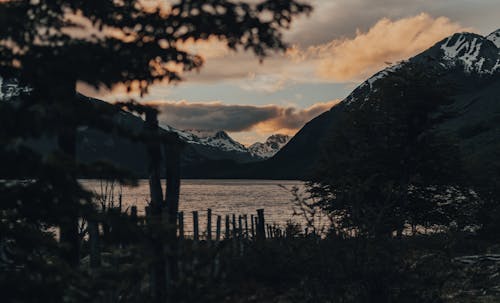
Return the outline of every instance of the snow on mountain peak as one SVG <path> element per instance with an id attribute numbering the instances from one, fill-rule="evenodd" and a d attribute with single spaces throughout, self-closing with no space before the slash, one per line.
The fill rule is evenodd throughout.
<path id="1" fill-rule="evenodd" d="M 194 129 L 184 130 L 179 130 L 167 125 L 161 125 L 161 127 L 168 131 L 177 133 L 182 140 L 188 143 L 208 146 L 218 148 L 224 151 L 233 151 L 245 153 L 249 153 L 246 147 L 232 139 L 226 132 L 222 131 L 198 130 Z"/>
<path id="2" fill-rule="evenodd" d="M 265 143 L 258 142 L 251 145 L 248 149 L 252 155 L 265 159 L 269 158 L 275 155 L 282 147 L 286 145 L 291 138 L 288 135 L 276 134 L 271 136 L 267 139 Z"/>
<path id="3" fill-rule="evenodd" d="M 498 29 L 485 38 L 493 42 L 497 47 L 498 48 L 500 48 L 500 29 Z"/>
<path id="4" fill-rule="evenodd" d="M 500 29 L 485 37 L 472 33 L 457 33 L 439 42 L 435 45 L 422 53 L 412 58 L 386 68 L 378 72 L 358 86 L 343 102 L 348 105 L 369 100 L 370 92 L 378 90 L 377 82 L 404 67 L 405 63 L 422 61 L 425 58 L 433 58 L 435 62 L 445 69 L 451 70 L 458 68 L 469 74 L 474 73 L 487 76 L 500 72 Z"/>
<path id="5" fill-rule="evenodd" d="M 497 34 L 500 35 L 498 31 L 486 37 L 470 33 L 461 33 L 455 34 L 447 38 L 442 42 L 440 47 L 443 52 L 443 59 L 447 64 L 449 66 L 454 66 L 458 64 L 462 65 L 465 71 L 469 73 L 475 72 L 481 74 L 492 74 L 500 70 L 500 62 L 498 46 L 499 41 L 493 39 L 498 39 Z M 494 46 L 489 43 L 485 43 L 489 40 L 493 42 Z"/>

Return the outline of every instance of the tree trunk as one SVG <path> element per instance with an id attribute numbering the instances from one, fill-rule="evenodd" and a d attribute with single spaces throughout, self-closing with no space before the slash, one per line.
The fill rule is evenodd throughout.
<path id="1" fill-rule="evenodd" d="M 158 126 L 157 113 L 154 109 L 146 112 L 145 129 L 148 137 L 147 148 L 149 159 L 149 175 L 150 195 L 151 199 L 150 206 L 150 230 L 152 234 L 152 249 L 154 257 L 152 261 L 151 276 L 151 292 L 154 302 L 165 302 L 166 298 L 166 276 L 164 252 L 164 245 L 161 232 L 162 216 L 162 206 L 163 200 L 160 175 L 161 161 L 161 148 L 158 136 Z"/>
<path id="2" fill-rule="evenodd" d="M 165 207 L 167 230 L 167 239 L 169 248 L 168 251 L 168 268 L 169 284 L 178 279 L 178 250 L 179 248 L 177 236 L 177 216 L 179 208 L 180 180 L 180 147 L 173 144 L 168 144 L 168 141 L 164 146 L 165 153 L 166 173 Z"/>
<path id="3" fill-rule="evenodd" d="M 76 93 L 76 80 L 65 77 L 61 77 L 53 76 L 54 81 L 54 85 L 50 87 L 47 95 L 51 103 L 56 105 L 56 110 L 62 111 L 62 117 L 64 125 L 58 132 L 58 149 L 74 163 L 76 163 L 76 131 L 78 120 L 82 118 L 78 116 Z M 79 216 L 79 201 L 75 201 L 75 194 L 72 187 L 67 188 L 65 182 L 76 182 L 77 177 L 72 168 L 68 168 L 64 176 L 60 176 L 62 181 L 61 186 L 57 191 L 64 193 L 65 213 L 60 226 L 60 241 L 63 246 L 63 256 L 71 266 L 75 267 L 79 265 L 80 255 Z"/>

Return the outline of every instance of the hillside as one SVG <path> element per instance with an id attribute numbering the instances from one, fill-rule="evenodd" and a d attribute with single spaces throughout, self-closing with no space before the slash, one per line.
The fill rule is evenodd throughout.
<path id="1" fill-rule="evenodd" d="M 462 151 L 468 160 L 474 161 L 474 169 L 486 169 L 488 165 L 486 160 L 498 150 L 498 138 L 500 138 L 500 57 L 499 41 L 500 29 L 486 37 L 469 33 L 456 34 L 443 40 L 424 52 L 408 60 L 410 62 L 421 63 L 430 68 L 438 69 L 454 87 L 453 98 L 455 102 L 452 107 L 459 112 L 458 116 L 442 125 L 443 130 L 450 131 L 460 137 Z M 314 168 L 319 157 L 322 143 L 332 132 L 341 127 L 339 117 L 346 114 L 346 110 L 362 106 L 364 102 L 370 102 L 370 95 L 373 90 L 379 89 L 377 81 L 390 74 L 397 75 L 399 70 L 405 68 L 404 62 L 382 70 L 364 82 L 353 91 L 348 97 L 329 111 L 324 113 L 307 123 L 286 146 L 271 159 L 251 170 L 258 173 L 261 169 L 270 168 L 265 174 L 255 173 L 260 177 L 282 178 L 287 179 L 306 178 Z"/>

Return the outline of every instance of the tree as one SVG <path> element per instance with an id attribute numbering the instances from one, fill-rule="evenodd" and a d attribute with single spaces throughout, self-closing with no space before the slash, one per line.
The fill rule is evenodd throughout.
<path id="1" fill-rule="evenodd" d="M 43 266 L 54 263 L 43 258 L 36 266 L 30 266 L 30 257 L 41 254 L 52 259 L 60 254 L 75 269 L 79 261 L 78 219 L 93 210 L 88 194 L 76 180 L 78 172 L 95 169 L 102 172 L 103 167 L 85 166 L 75 161 L 75 136 L 77 127 L 84 125 L 107 131 L 116 129 L 111 116 L 116 112 L 89 105 L 76 95 L 76 84 L 81 81 L 97 87 L 111 87 L 121 83 L 130 90 L 137 89 L 143 95 L 153 83 L 181 80 L 179 70 L 188 71 L 200 68 L 204 62 L 201 57 L 181 48 L 183 42 L 217 39 L 221 41 L 231 50 L 251 50 L 261 60 L 271 51 L 287 49 L 282 37 L 282 30 L 287 29 L 295 16 L 309 12 L 310 6 L 295 0 L 265 0 L 249 3 L 242 1 L 212 0 L 208 1 L 181 0 L 170 3 L 133 0 L 115 1 L 12 0 L 0 2 L 0 75 L 5 78 L 15 78 L 28 92 L 0 105 L 0 117 L 3 126 L 0 132 L 1 175 L 16 178 L 30 177 L 32 181 L 25 183 L 1 183 L 0 188 L 2 202 L 1 243 L 9 246 L 10 251 L 24 250 L 26 258 L 10 262 L 2 276 L 2 282 L 21 265 L 25 274 L 41 272 Z M 58 148 L 47 156 L 30 149 L 26 141 L 44 136 L 57 138 Z M 47 230 L 60 226 L 61 247 L 57 246 Z M 51 246 L 40 240 L 30 242 L 24 237 L 28 232 L 50 240 Z"/>
<path id="2" fill-rule="evenodd" d="M 418 226 L 431 227 L 450 224 L 456 218 L 451 210 L 455 211 L 449 201 L 466 193 L 462 179 L 460 152 L 452 136 L 438 129 L 438 125 L 454 114 L 445 108 L 453 101 L 448 96 L 445 83 L 441 83 L 438 72 L 428 67 L 405 62 L 397 71 L 388 73 L 386 77 L 377 81 L 371 90 L 369 100 L 347 106 L 343 121 L 339 125 L 344 126 L 333 134 L 323 153 L 322 165 L 317 174 L 308 187 L 311 196 L 317 200 L 317 205 L 330 213 L 337 223 L 337 231 L 354 230 L 357 234 L 373 237 L 387 236 L 397 231 L 400 236 L 405 228 Z M 450 196 L 439 195 L 447 191 Z"/>

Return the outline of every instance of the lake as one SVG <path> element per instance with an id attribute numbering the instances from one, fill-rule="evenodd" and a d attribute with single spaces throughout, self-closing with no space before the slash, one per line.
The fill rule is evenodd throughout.
<path id="1" fill-rule="evenodd" d="M 267 223 L 275 223 L 284 226 L 288 220 L 292 219 L 296 222 L 304 222 L 300 216 L 293 216 L 294 212 L 293 196 L 291 190 L 295 185 L 300 189 L 304 189 L 304 183 L 299 181 L 254 180 L 182 180 L 181 187 L 179 209 L 185 213 L 185 229 L 187 233 L 192 232 L 192 211 L 199 211 L 200 231 L 205 231 L 206 211 L 210 207 L 214 216 L 223 215 L 223 227 L 225 215 L 246 215 L 256 214 L 256 210 L 262 207 L 265 211 L 265 218 Z M 138 187 L 121 187 L 123 207 L 137 206 L 140 214 L 144 214 L 144 208 L 147 204 L 149 199 L 149 189 L 148 180 L 140 180 Z M 113 186 L 96 180 L 82 180 L 82 185 L 98 194 L 107 192 L 108 198 L 113 191 L 116 202 L 121 188 L 117 185 Z M 215 226 L 215 216 L 213 220 Z"/>

